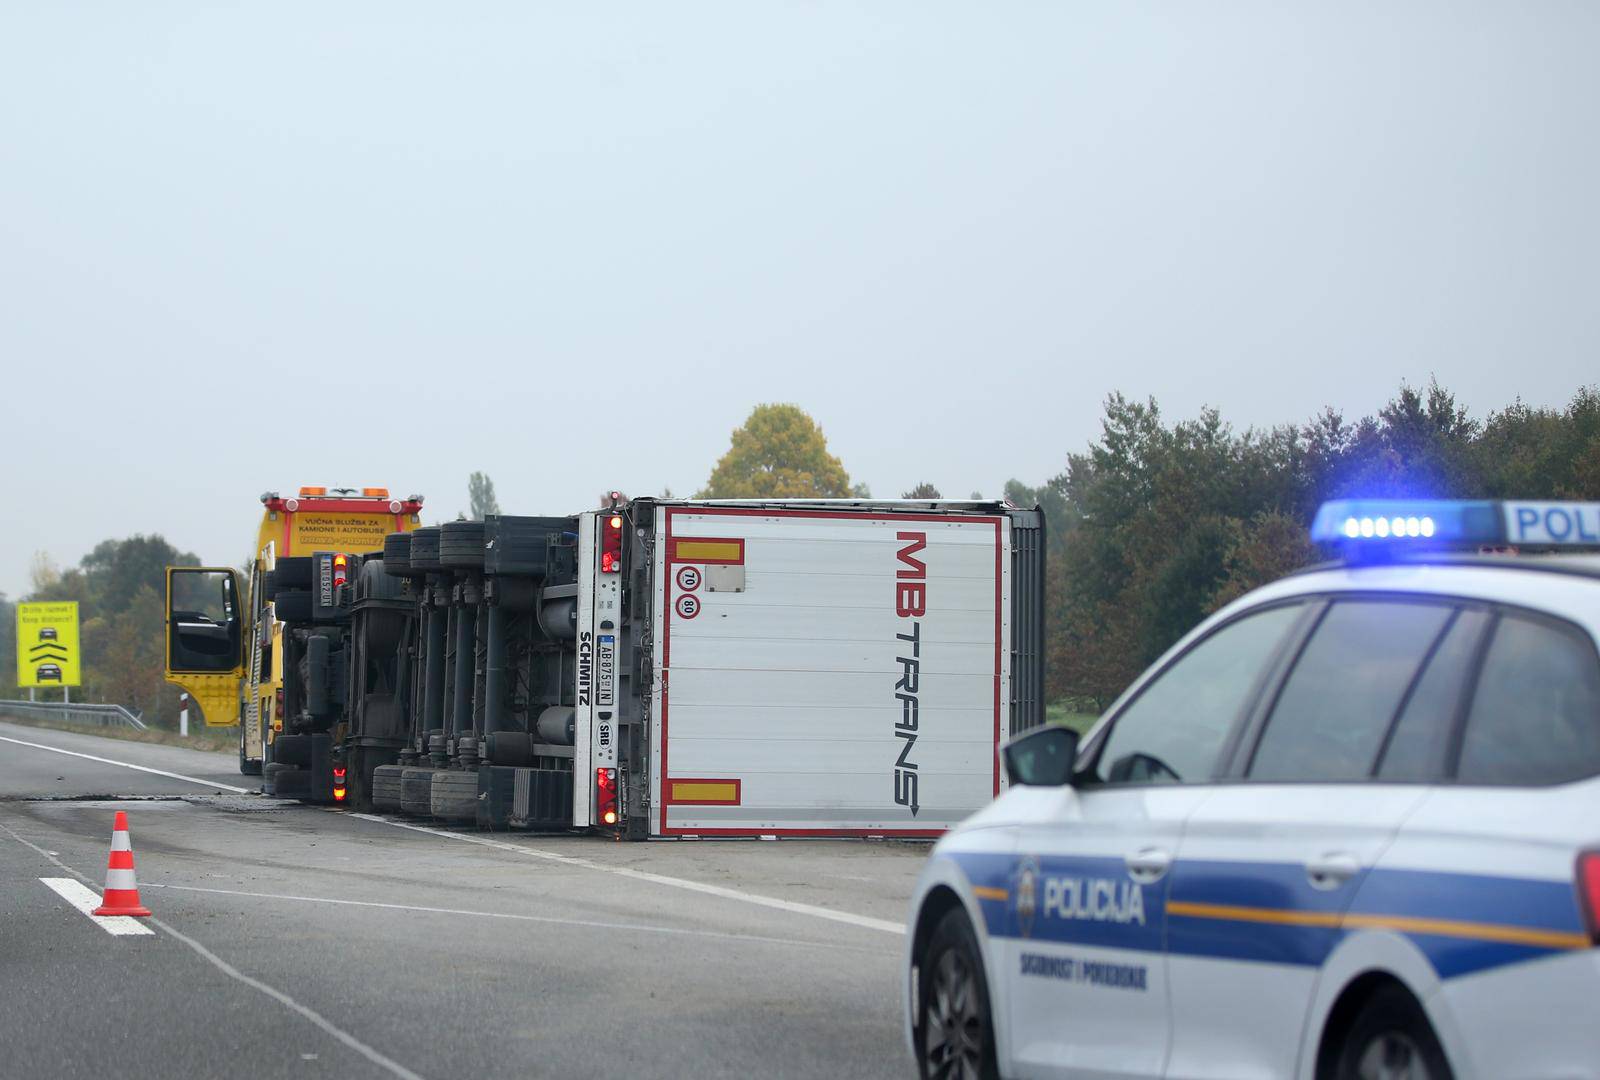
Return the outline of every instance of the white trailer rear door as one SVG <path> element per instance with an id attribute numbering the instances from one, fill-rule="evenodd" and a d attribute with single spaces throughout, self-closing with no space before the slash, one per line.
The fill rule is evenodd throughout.
<path id="1" fill-rule="evenodd" d="M 1001 787 L 997 751 L 1002 703 L 1008 701 L 1009 520 L 1002 517 L 664 506 L 656 550 L 656 579 L 663 591 L 653 638 L 660 708 L 652 771 L 653 831 L 660 835 L 937 835 L 988 802 Z"/>

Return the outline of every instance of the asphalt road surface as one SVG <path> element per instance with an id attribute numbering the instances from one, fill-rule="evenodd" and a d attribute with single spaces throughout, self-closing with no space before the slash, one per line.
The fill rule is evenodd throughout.
<path id="1" fill-rule="evenodd" d="M 233 757 L 0 723 L 0 1078 L 273 1078 L 706 1077 L 902 1077 L 914 1073 L 898 1027 L 901 930 L 908 896 L 927 849 L 881 842 L 671 842 L 624 844 L 582 838 L 475 832 L 289 804 L 257 796 Z M 127 810 L 146 920 L 94 921 L 71 901 L 101 892 L 115 810 Z"/>

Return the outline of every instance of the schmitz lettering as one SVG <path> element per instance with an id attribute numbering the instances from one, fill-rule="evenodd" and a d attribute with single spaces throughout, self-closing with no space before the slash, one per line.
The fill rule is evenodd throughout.
<path id="1" fill-rule="evenodd" d="M 579 635 L 578 650 L 577 678 L 578 706 L 588 706 L 590 702 L 590 691 L 593 672 L 593 636 L 591 631 L 584 631 Z"/>
<path id="2" fill-rule="evenodd" d="M 898 618 L 910 620 L 903 631 L 897 632 L 899 676 L 894 687 L 900 715 L 895 725 L 895 737 L 902 741 L 893 771 L 895 803 L 909 808 L 913 818 L 919 811 L 918 766 L 911 756 L 918 736 L 921 634 L 918 619 L 926 613 L 926 565 L 915 556 L 926 547 L 926 533 L 900 531 L 896 538 L 904 544 L 896 554 L 901 566 L 897 569 L 895 603 Z"/>

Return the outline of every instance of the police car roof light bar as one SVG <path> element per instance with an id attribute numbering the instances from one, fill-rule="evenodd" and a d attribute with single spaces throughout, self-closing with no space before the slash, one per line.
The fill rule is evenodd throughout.
<path id="1" fill-rule="evenodd" d="M 1354 551 L 1383 547 L 1392 550 L 1406 548 L 1436 548 L 1444 546 L 1600 547 L 1600 503 L 1534 501 L 1386 499 L 1348 499 L 1326 502 L 1320 507 L 1311 527 L 1311 539 L 1318 543 L 1341 544 Z"/>

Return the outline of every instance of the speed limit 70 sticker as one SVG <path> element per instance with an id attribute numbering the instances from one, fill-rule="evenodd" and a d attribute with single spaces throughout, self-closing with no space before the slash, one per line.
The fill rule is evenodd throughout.
<path id="1" fill-rule="evenodd" d="M 702 605 L 699 597 L 691 593 L 685 593 L 677 598 L 674 606 L 677 614 L 683 619 L 694 619 L 700 612 Z"/>
<path id="2" fill-rule="evenodd" d="M 702 582 L 703 578 L 700 568 L 692 565 L 687 565 L 679 568 L 676 573 L 676 582 L 679 589 L 684 592 L 693 592 L 697 590 Z"/>

